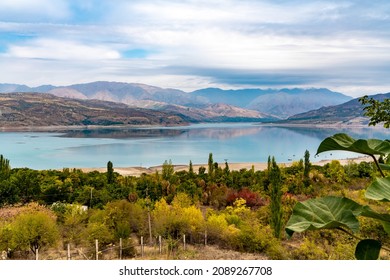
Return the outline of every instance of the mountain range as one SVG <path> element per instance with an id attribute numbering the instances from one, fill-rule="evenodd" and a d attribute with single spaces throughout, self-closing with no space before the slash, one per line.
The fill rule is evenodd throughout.
<path id="1" fill-rule="evenodd" d="M 286 119 L 294 115 L 325 106 L 337 105 L 353 99 L 351 97 L 325 89 L 302 89 L 298 88 L 292 89 L 255 89 L 225 90 L 217 88 L 208 88 L 190 92 L 186 92 L 176 89 L 168 89 L 137 83 L 126 83 L 101 81 L 89 83 L 61 86 L 44 85 L 37 87 L 29 87 L 25 85 L 13 84 L 0 84 L 0 92 L 6 93 L 17 92 L 25 92 L 48 93 L 59 97 L 74 98 L 84 100 L 98 100 L 123 103 L 131 107 L 149 109 L 168 112 L 178 115 L 186 121 L 191 122 L 242 121 L 274 121 L 280 119 Z"/>
<path id="2" fill-rule="evenodd" d="M 328 106 L 322 107 L 318 109 L 298 114 L 290 117 L 286 120 L 281 121 L 281 123 L 300 124 L 320 124 L 324 125 L 328 124 L 335 125 L 368 125 L 369 119 L 364 116 L 364 112 L 362 104 L 359 102 L 359 98 L 356 98 L 345 103 L 333 106 Z M 377 100 L 382 101 L 390 98 L 390 92 L 385 94 L 380 94 L 369 96 Z"/>
<path id="3" fill-rule="evenodd" d="M 135 108 L 131 108 L 125 104 L 96 100 L 87 100 L 64 98 L 55 96 L 51 94 L 21 93 L 10 93 L 8 94 L 0 94 L 0 128 L 5 129 L 9 129 L 37 127 L 81 126 L 92 125 L 104 126 L 117 125 L 147 125 L 170 126 L 184 125 L 188 123 L 178 115 L 159 111 Z"/>

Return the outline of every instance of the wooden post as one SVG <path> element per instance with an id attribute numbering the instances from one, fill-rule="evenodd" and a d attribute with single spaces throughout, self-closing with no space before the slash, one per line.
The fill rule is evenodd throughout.
<path id="1" fill-rule="evenodd" d="M 39 260 L 39 250 L 40 249 L 36 248 L 36 260 Z"/>
<path id="2" fill-rule="evenodd" d="M 207 228 L 205 231 L 205 236 L 204 243 L 205 241 L 205 246 L 207 246 Z"/>
<path id="3" fill-rule="evenodd" d="M 184 251 L 185 249 L 186 251 L 186 236 L 184 233 L 183 238 Z"/>
<path id="4" fill-rule="evenodd" d="M 96 260 L 98 260 L 99 259 L 98 254 L 99 253 L 98 246 L 98 241 L 96 238 L 95 242 L 96 254 Z"/>
<path id="5" fill-rule="evenodd" d="M 152 247 L 153 243 L 153 238 L 152 234 L 151 221 L 151 217 L 150 208 L 148 204 L 148 220 L 149 236 L 149 242 Z"/>
<path id="6" fill-rule="evenodd" d="M 141 236 L 141 255 L 143 258 L 144 254 L 144 243 L 143 236 Z"/>
<path id="7" fill-rule="evenodd" d="M 162 240 L 160 235 L 158 241 L 159 239 L 159 252 L 161 255 L 162 251 Z"/>
<path id="8" fill-rule="evenodd" d="M 119 249 L 120 247 L 119 251 L 120 249 L 119 254 L 119 259 L 122 260 L 122 238 L 120 238 L 119 243 Z"/>
<path id="9" fill-rule="evenodd" d="M 70 248 L 70 244 L 68 242 L 67 247 L 67 260 L 71 260 Z"/>

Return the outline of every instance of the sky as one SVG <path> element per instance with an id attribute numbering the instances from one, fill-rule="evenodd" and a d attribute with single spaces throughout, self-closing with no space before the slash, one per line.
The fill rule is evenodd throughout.
<path id="1" fill-rule="evenodd" d="M 177 1 L 97 0 L 0 0 L 0 83 L 14 83 L 34 86 L 49 84 L 58 86 L 97 81 L 112 81 L 147 84 L 167 88 L 173 88 L 189 91 L 210 87 L 218 87 L 226 89 L 253 88 L 307 88 L 314 87 L 328 88 L 354 97 L 390 91 L 390 0 L 351 1 L 253 0 L 183 0 Z"/>

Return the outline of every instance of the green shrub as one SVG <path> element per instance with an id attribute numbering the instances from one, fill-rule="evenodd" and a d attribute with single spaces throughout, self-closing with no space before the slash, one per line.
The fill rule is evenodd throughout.
<path id="1" fill-rule="evenodd" d="M 246 224 L 241 227 L 239 231 L 236 235 L 235 240 L 231 240 L 233 248 L 240 251 L 254 253 L 263 253 L 267 255 L 270 259 L 284 259 L 286 256 L 284 252 L 283 248 L 279 240 L 275 238 L 272 229 L 268 226 L 252 225 Z"/>
<path id="2" fill-rule="evenodd" d="M 328 259 L 328 254 L 311 238 L 307 238 L 305 237 L 299 247 L 291 251 L 291 258 L 297 260 L 319 260 Z"/>

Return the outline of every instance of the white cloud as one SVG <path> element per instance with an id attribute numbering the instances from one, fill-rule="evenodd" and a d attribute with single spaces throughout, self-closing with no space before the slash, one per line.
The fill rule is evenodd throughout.
<path id="1" fill-rule="evenodd" d="M 228 0 L 224 1 L 119 1 L 115 7 L 110 11 L 108 11 L 107 19 L 117 23 L 134 23 L 141 22 L 141 24 L 167 26 L 182 28 L 182 25 L 186 26 L 194 24 L 203 25 L 228 24 L 227 28 L 240 24 L 264 24 L 268 23 L 275 24 L 295 24 L 309 21 L 332 20 L 339 18 L 351 5 L 349 2 L 333 2 L 323 1 L 309 2 L 287 1 L 282 4 L 278 4 L 273 1 L 255 1 L 247 0 L 239 1 Z"/>
<path id="2" fill-rule="evenodd" d="M 343 88 L 360 86 L 378 88 L 377 83 L 385 85 L 390 63 L 390 22 L 386 15 L 389 5 L 384 1 L 378 4 L 349 1 L 260 1 L 250 0 L 236 1 L 232 0 L 216 1 L 196 0 L 172 1 L 153 0 L 147 1 L 131 1 L 119 0 L 108 2 L 90 0 L 79 3 L 75 0 L 58 0 L 16 1 L 6 0 L 0 2 L 0 18 L 10 20 L 14 15 L 18 23 L 0 22 L 0 32 L 22 34 L 22 40 L 11 38 L 6 42 L 7 60 L 15 59 L 17 65 L 25 64 L 44 73 L 53 73 L 35 77 L 34 81 L 47 79 L 46 83 L 58 80 L 81 82 L 88 76 L 91 80 L 103 79 L 143 82 L 163 86 L 193 89 L 199 86 L 238 86 L 237 78 L 229 80 L 229 76 L 222 79 L 223 71 L 216 73 L 217 69 L 225 70 L 232 77 L 236 72 L 241 78 L 244 73 L 272 73 L 279 77 L 284 74 L 289 81 L 288 75 L 302 77 L 301 85 Z M 145 50 L 147 57 L 133 60 L 122 57 L 120 51 Z M 36 59 L 49 59 L 52 63 L 44 63 Z M 84 14 L 89 19 L 78 21 Z M 257 86 L 248 82 L 245 86 Z M 270 85 L 274 85 L 275 81 L 270 80 Z M 199 69 L 206 69 L 202 74 Z M 180 69 L 186 69 L 183 74 Z"/>
<path id="3" fill-rule="evenodd" d="M 52 19 L 65 19 L 71 16 L 71 11 L 68 2 L 64 0 L 3 0 L 0 3 L 0 17 L 2 21 L 9 21 L 16 22 L 20 21 L 24 22 L 31 21 L 36 22 L 45 19 L 47 20 Z"/>
<path id="4" fill-rule="evenodd" d="M 47 39 L 38 39 L 21 46 L 16 45 L 10 46 L 7 55 L 11 57 L 19 58 L 38 59 L 67 60 L 93 60 L 116 59 L 120 58 L 120 53 L 105 46 L 93 45 L 84 45 L 78 42 L 67 41 Z"/>

